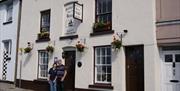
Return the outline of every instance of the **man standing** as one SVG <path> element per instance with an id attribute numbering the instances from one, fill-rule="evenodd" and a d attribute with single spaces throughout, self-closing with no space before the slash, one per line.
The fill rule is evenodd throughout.
<path id="1" fill-rule="evenodd" d="M 67 72 L 64 65 L 62 64 L 62 60 L 58 60 L 57 63 L 57 69 L 56 67 L 57 71 L 57 91 L 64 91 L 64 80 L 66 76 Z"/>

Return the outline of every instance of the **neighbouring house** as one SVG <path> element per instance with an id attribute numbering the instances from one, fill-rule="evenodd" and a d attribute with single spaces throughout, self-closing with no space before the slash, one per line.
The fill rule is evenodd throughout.
<path id="1" fill-rule="evenodd" d="M 39 91 L 48 91 L 49 88 L 47 80 L 48 74 L 48 70 L 57 59 L 63 59 L 63 63 L 67 68 L 68 73 L 65 80 L 65 90 L 68 91 L 178 91 L 180 88 L 179 79 L 180 81 L 179 62 L 179 44 L 180 30 L 179 26 L 180 22 L 180 0 L 136 0 L 131 0 L 131 2 L 127 0 L 24 0 L 22 2 L 21 23 L 19 41 L 18 64 L 16 85 L 23 88 L 33 89 Z"/>
<path id="2" fill-rule="evenodd" d="M 16 69 L 16 62 L 17 48 L 18 30 L 19 11 L 20 7 L 20 0 L 1 0 L 0 3 L 0 51 L 0 81 L 5 81 L 13 83 L 15 81 L 16 75 L 15 77 Z"/>
<path id="3" fill-rule="evenodd" d="M 161 91 L 179 91 L 180 89 L 180 0 L 172 0 L 174 1 L 166 0 L 156 0 L 156 24 L 157 42 L 160 60 L 156 61 L 157 76 L 159 76 L 161 81 L 162 82 L 158 83 L 156 84 L 161 84 Z"/>

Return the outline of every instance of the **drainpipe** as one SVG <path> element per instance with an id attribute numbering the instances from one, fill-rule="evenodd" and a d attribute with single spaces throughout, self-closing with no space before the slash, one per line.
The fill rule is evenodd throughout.
<path id="1" fill-rule="evenodd" d="M 19 46 L 19 42 L 20 30 L 21 22 L 21 18 L 22 4 L 22 0 L 19 0 L 19 6 L 18 19 L 17 31 L 17 35 L 16 46 L 16 56 L 15 65 L 15 69 L 14 82 L 15 87 L 17 84 L 16 80 L 17 76 L 17 72 L 18 62 L 18 52 L 19 48 L 18 50 Z"/>

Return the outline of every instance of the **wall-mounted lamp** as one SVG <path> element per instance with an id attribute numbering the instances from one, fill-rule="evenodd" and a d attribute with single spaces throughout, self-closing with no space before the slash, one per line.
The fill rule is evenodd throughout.
<path id="1" fill-rule="evenodd" d="M 29 42 L 27 42 L 27 46 L 33 49 L 33 43 Z"/>
<path id="2" fill-rule="evenodd" d="M 128 33 L 128 30 L 124 29 L 126 30 L 123 30 L 123 32 L 117 32 L 116 34 L 121 40 L 122 42 L 122 38 Z"/>
<path id="3" fill-rule="evenodd" d="M 124 30 L 123 29 L 124 33 L 128 33 L 128 30 Z"/>

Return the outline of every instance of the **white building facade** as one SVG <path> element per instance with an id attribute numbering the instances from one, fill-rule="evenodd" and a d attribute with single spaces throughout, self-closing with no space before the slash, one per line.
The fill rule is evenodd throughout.
<path id="1" fill-rule="evenodd" d="M 1 0 L 0 3 L 0 51 L 0 80 L 5 81 L 14 82 L 15 80 L 15 65 L 16 61 L 17 43 L 18 23 L 19 5 L 19 0 Z"/>
<path id="2" fill-rule="evenodd" d="M 125 0 L 76 0 L 78 1 L 70 0 L 24 0 L 22 3 L 22 8 L 19 47 L 20 48 L 18 56 L 18 67 L 17 80 L 19 86 L 26 88 L 37 90 L 48 90 L 48 85 L 47 80 L 48 70 L 56 59 L 60 59 L 64 58 L 63 62 L 67 68 L 68 74 L 65 80 L 65 89 L 69 91 L 141 91 L 161 91 L 161 82 L 158 68 L 160 64 L 155 64 L 160 61 L 156 38 L 156 11 L 155 0 L 150 0 L 146 1 L 142 0 L 135 0 L 131 1 Z M 116 46 L 121 46 L 119 50 L 112 47 L 112 41 L 120 40 Z M 51 46 L 55 49 L 52 53 L 47 51 L 47 46 Z M 83 49 L 77 49 L 77 43 L 86 47 Z"/>

